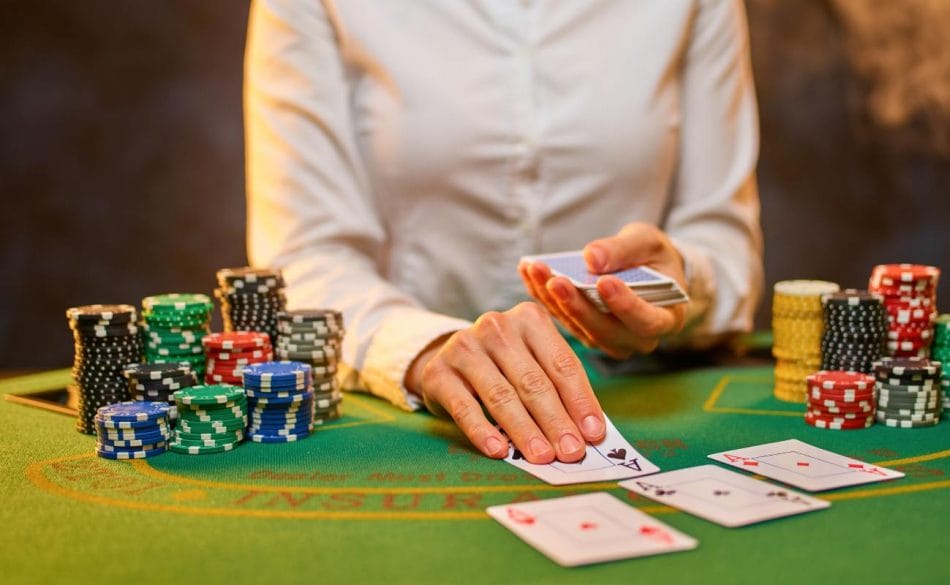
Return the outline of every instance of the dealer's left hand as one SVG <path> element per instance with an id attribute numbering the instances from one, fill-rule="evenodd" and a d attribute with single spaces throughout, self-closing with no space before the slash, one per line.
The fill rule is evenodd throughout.
<path id="1" fill-rule="evenodd" d="M 686 303 L 665 307 L 653 306 L 628 288 L 620 279 L 605 273 L 645 265 L 673 278 L 686 290 L 683 257 L 664 232 L 655 226 L 643 223 L 630 223 L 615 236 L 592 241 L 583 250 L 589 272 L 606 275 L 599 278 L 596 286 L 601 299 L 610 310 L 608 314 L 601 313 L 566 277 L 554 277 L 546 265 L 536 262 L 519 264 L 519 272 L 530 294 L 538 301 L 567 329 L 588 347 L 598 348 L 613 358 L 623 359 L 635 354 L 649 353 L 656 348 L 661 337 L 679 332 L 685 324 Z"/>

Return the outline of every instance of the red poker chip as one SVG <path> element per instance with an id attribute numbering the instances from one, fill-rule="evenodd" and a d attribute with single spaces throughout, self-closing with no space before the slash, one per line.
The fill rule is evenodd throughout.
<path id="1" fill-rule="evenodd" d="M 875 409 L 875 405 L 873 401 L 866 401 L 847 403 L 841 403 L 829 401 L 809 399 L 808 404 L 809 407 L 816 410 L 826 410 L 830 412 L 870 412 Z"/>
<path id="2" fill-rule="evenodd" d="M 916 284 L 902 284 L 890 286 L 876 286 L 869 289 L 875 293 L 881 295 L 886 299 L 891 299 L 897 297 L 933 297 L 936 289 L 931 283 L 918 283 Z"/>
<path id="3" fill-rule="evenodd" d="M 920 340 L 904 339 L 902 340 L 889 340 L 886 344 L 888 349 L 893 352 L 894 351 L 915 352 L 925 348 L 929 348 L 929 340 Z"/>
<path id="4" fill-rule="evenodd" d="M 907 309 L 924 308 L 922 309 L 932 308 L 936 304 L 934 299 L 928 296 L 907 296 L 909 297 L 886 298 L 884 302 L 884 307 L 889 310 L 894 309 Z"/>
<path id="5" fill-rule="evenodd" d="M 888 330 L 887 338 L 890 340 L 913 340 L 917 339 L 929 341 L 933 336 L 933 328 L 915 328 L 911 329 L 905 328 L 896 328 Z"/>
<path id="6" fill-rule="evenodd" d="M 210 373 L 206 373 L 205 378 L 205 384 L 229 384 L 237 386 L 243 386 L 243 379 L 239 377 L 228 376 L 224 375 Z"/>
<path id="7" fill-rule="evenodd" d="M 214 356 L 208 356 L 208 368 L 221 367 L 235 369 L 251 364 L 264 362 L 273 361 L 273 352 L 269 350 L 268 351 L 256 352 L 253 354 L 246 354 L 248 357 L 234 357 L 236 354 L 229 354 L 234 359 L 220 359 Z"/>
<path id="8" fill-rule="evenodd" d="M 870 402 L 875 400 L 874 391 L 831 390 L 825 390 L 815 387 L 810 387 L 807 395 L 809 399 L 820 400 L 833 400 L 840 403 L 849 403 Z"/>
<path id="9" fill-rule="evenodd" d="M 886 319 L 888 326 L 894 328 L 899 327 L 901 328 L 912 329 L 931 328 L 936 319 L 936 313 L 932 312 L 918 318 L 914 318 L 908 313 L 889 314 Z"/>
<path id="10" fill-rule="evenodd" d="M 874 377 L 860 372 L 851 372 L 835 370 L 823 370 L 807 376 L 807 380 L 810 387 L 817 386 L 822 390 L 865 390 L 869 389 L 873 390 L 874 384 Z"/>
<path id="11" fill-rule="evenodd" d="M 842 413 L 830 412 L 823 410 L 813 408 L 809 408 L 806 413 L 811 415 L 820 419 L 824 419 L 840 421 L 860 420 L 866 420 L 871 417 L 875 416 L 875 412 L 850 412 Z"/>
<path id="12" fill-rule="evenodd" d="M 887 264 L 877 265 L 872 268 L 871 279 L 872 284 L 879 282 L 883 284 L 892 283 L 910 283 L 922 281 L 936 281 L 940 275 L 940 271 L 937 267 L 925 265 L 904 263 L 898 264 Z"/>
<path id="13" fill-rule="evenodd" d="M 240 350 L 244 349 L 261 348 L 267 345 L 271 345 L 268 333 L 252 332 L 228 332 L 226 333 L 214 333 L 207 335 L 202 338 L 202 345 L 209 349 L 228 350 L 235 349 Z"/>
<path id="14" fill-rule="evenodd" d="M 837 419 L 833 417 L 819 416 L 810 413 L 806 413 L 804 417 L 806 423 L 813 426 L 825 428 L 832 428 L 842 430 L 862 429 L 873 425 L 875 421 L 875 415 L 870 416 L 857 419 Z"/>

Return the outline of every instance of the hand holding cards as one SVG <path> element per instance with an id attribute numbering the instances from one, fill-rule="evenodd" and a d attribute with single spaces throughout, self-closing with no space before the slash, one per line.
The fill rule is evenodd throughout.
<path id="1" fill-rule="evenodd" d="M 644 265 L 610 273 L 623 281 L 625 285 L 645 300 L 656 306 L 667 306 L 686 302 L 690 299 L 675 280 Z M 548 266 L 553 275 L 567 277 L 601 312 L 608 313 L 608 309 L 601 299 L 596 287 L 597 280 L 603 275 L 589 272 L 581 250 L 568 252 L 521 257 L 521 262 L 539 262 Z"/>

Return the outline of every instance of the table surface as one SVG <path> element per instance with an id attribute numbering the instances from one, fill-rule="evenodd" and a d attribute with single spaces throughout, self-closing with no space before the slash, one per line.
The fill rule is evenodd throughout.
<path id="1" fill-rule="evenodd" d="M 824 431 L 803 424 L 799 406 L 779 402 L 771 396 L 771 368 L 759 367 L 709 367 L 609 376 L 594 368 L 588 369 L 604 408 L 629 440 L 664 471 L 708 463 L 707 454 L 732 448 L 792 438 L 906 472 L 905 479 L 818 494 L 832 504 L 828 510 L 731 530 L 630 494 L 611 483 L 559 487 L 547 485 L 505 463 L 484 458 L 473 451 L 453 425 L 423 413 L 409 414 L 367 395 L 346 394 L 343 417 L 306 440 L 284 445 L 246 444 L 227 454 L 202 456 L 167 454 L 147 460 L 120 463 L 95 457 L 94 438 L 77 433 L 69 416 L 0 400 L 3 521 L 0 551 L 5 582 L 98 582 L 133 579 L 137 582 L 272 582 L 499 583 L 618 582 L 795 583 L 948 583 L 950 575 L 945 539 L 950 519 L 950 421 L 925 429 L 874 428 L 849 432 Z M 693 551 L 570 569 L 559 567 L 485 515 L 488 505 L 603 490 L 611 493 L 699 540 L 701 545 Z M 62 387 L 69 379 L 68 369 L 0 381 L 0 394 Z"/>

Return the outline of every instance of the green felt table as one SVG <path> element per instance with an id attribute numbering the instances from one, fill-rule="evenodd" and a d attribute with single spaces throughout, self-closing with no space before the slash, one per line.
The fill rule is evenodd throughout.
<path id="1" fill-rule="evenodd" d="M 598 395 L 615 424 L 642 453 L 666 471 L 709 462 L 705 456 L 725 449 L 793 438 L 906 472 L 906 479 L 821 493 L 832 505 L 828 510 L 730 530 L 648 500 L 632 497 L 613 483 L 551 487 L 510 466 L 475 454 L 452 425 L 425 414 L 408 414 L 370 396 L 347 394 L 344 417 L 301 442 L 283 445 L 246 444 L 229 453 L 205 456 L 165 455 L 136 462 L 112 462 L 94 456 L 94 438 L 77 433 L 69 416 L 0 400 L 3 521 L 0 551 L 4 582 L 187 583 L 249 582 L 370 583 L 599 583 L 948 583 L 950 578 L 946 538 L 950 518 L 950 421 L 925 429 L 874 428 L 849 432 L 825 431 L 804 425 L 799 407 L 772 399 L 770 366 L 704 367 L 662 372 L 606 376 L 589 367 Z M 605 489 L 701 541 L 694 551 L 571 569 L 559 567 L 489 518 L 483 509 L 494 504 L 588 492 Z M 4 395 L 65 385 L 68 369 L 0 381 Z"/>

